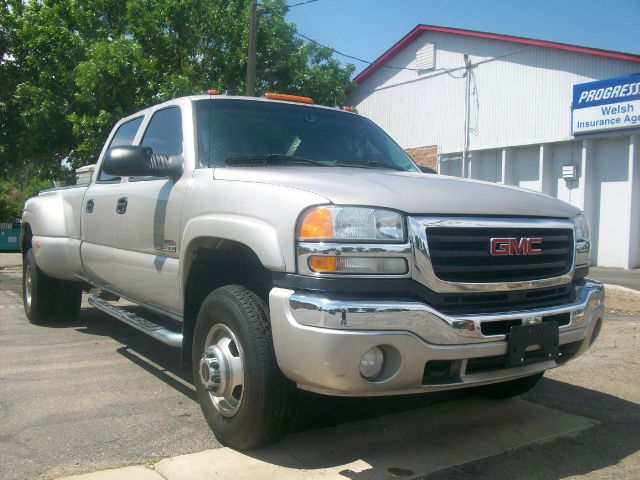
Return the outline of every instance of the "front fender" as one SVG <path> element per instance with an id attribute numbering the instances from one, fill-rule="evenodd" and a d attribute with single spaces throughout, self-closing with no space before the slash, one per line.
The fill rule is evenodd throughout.
<path id="1" fill-rule="evenodd" d="M 230 240 L 246 245 L 254 252 L 265 268 L 274 271 L 284 271 L 286 267 L 283 251 L 278 239 L 277 231 L 275 226 L 263 220 L 252 217 L 234 214 L 216 214 L 212 213 L 198 216 L 189 220 L 185 227 L 181 241 L 182 259 L 180 266 L 180 280 L 183 292 L 190 262 L 186 261 L 198 252 L 192 252 L 191 245 L 198 243 L 202 239 L 208 239 Z"/>

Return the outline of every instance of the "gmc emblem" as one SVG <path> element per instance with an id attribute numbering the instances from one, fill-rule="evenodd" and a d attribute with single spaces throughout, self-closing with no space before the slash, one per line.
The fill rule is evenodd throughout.
<path id="1" fill-rule="evenodd" d="M 540 247 L 542 242 L 541 238 L 538 237 L 534 238 L 490 238 L 490 253 L 492 256 L 521 255 L 541 255 L 542 251 Z"/>

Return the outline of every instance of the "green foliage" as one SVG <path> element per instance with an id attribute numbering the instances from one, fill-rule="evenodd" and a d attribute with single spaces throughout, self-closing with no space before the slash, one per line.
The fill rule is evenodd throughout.
<path id="1" fill-rule="evenodd" d="M 177 96 L 201 93 L 210 88 L 241 94 L 245 88 L 248 35 L 248 0 L 0 0 L 0 178 L 4 178 L 1 189 L 0 218 L 22 201 L 30 185 L 63 177 L 70 173 L 59 167 L 64 163 L 76 167 L 94 162 L 113 124 L 119 119 L 140 109 Z M 311 96 L 318 103 L 332 105 L 343 103 L 354 67 L 342 67 L 328 49 L 305 43 L 294 35 L 295 26 L 285 21 L 286 0 L 265 0 L 260 4 L 258 21 L 257 92 L 273 91 Z"/>
<path id="2" fill-rule="evenodd" d="M 27 199 L 35 195 L 40 191 L 54 187 L 54 181 L 49 178 L 32 177 L 24 189 L 17 179 L 5 180 L 0 180 L 0 218 L 3 221 L 12 221 L 21 217 L 23 205 Z"/>

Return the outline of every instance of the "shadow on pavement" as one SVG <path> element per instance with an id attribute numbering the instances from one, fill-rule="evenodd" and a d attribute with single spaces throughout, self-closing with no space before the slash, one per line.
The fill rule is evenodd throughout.
<path id="1" fill-rule="evenodd" d="M 191 370 L 179 368 L 179 350 L 162 344 L 109 316 L 93 308 L 83 308 L 76 322 L 52 324 L 51 328 L 74 328 L 79 332 L 91 335 L 108 336 L 124 345 L 116 350 L 120 354 L 193 401 L 197 401 Z M 329 397 L 299 390 L 300 407 L 297 420 L 294 427 L 295 432 L 311 430 L 393 413 L 414 409 L 441 402 L 468 397 L 469 393 L 465 391 L 458 391 L 394 397 L 354 398 Z"/>
<path id="2" fill-rule="evenodd" d="M 609 467 L 614 467 L 614 471 L 607 474 L 600 472 L 591 478 L 619 478 L 615 472 L 615 466 L 622 460 L 640 450 L 640 405 L 605 393 L 550 379 L 544 379 L 526 398 L 531 401 L 541 405 L 570 412 L 597 420 L 602 423 L 576 437 L 560 439 L 548 443 L 514 451 L 498 457 L 488 458 L 462 466 L 446 469 L 429 476 L 429 480 L 443 480 L 453 478 L 457 480 L 486 479 L 499 480 L 522 478 L 540 480 L 551 480 L 588 474 Z M 640 478 L 640 467 L 635 466 L 636 476 L 624 478 Z"/>

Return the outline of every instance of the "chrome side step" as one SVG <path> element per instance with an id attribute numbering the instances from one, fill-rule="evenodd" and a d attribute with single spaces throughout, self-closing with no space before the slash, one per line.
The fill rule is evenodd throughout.
<path id="1" fill-rule="evenodd" d="M 89 295 L 88 302 L 96 308 L 132 327 L 142 332 L 167 345 L 174 347 L 181 347 L 183 338 L 182 333 L 172 331 L 166 328 L 156 324 L 134 313 L 130 312 L 111 304 L 106 300 L 97 295 Z"/>

